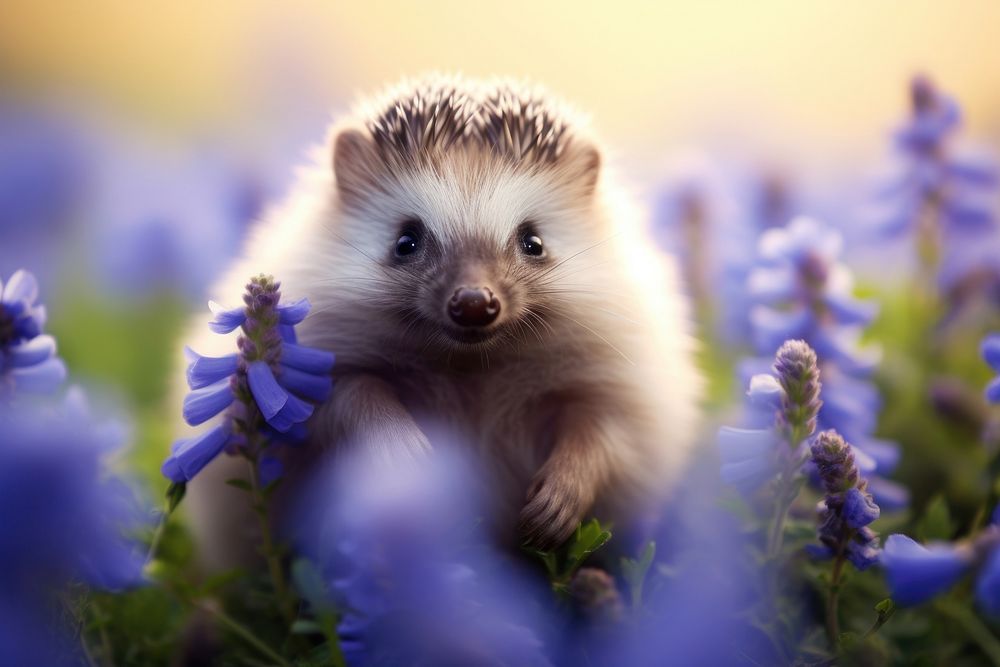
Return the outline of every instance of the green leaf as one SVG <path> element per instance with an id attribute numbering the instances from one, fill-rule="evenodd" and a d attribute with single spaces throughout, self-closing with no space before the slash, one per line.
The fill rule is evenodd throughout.
<path id="1" fill-rule="evenodd" d="M 641 608 L 643 587 L 648 572 L 652 564 L 655 553 L 655 542 L 649 540 L 639 559 L 621 558 L 622 575 L 628 584 L 633 608 L 637 609 Z"/>
<path id="2" fill-rule="evenodd" d="M 310 634 L 323 634 L 324 631 L 322 626 L 318 623 L 309 619 L 296 619 L 291 627 L 291 632 L 295 634 L 309 635 Z"/>
<path id="3" fill-rule="evenodd" d="M 952 533 L 950 512 L 947 502 L 943 496 L 939 494 L 933 497 L 927 506 L 924 516 L 918 524 L 918 531 L 925 540 L 948 540 Z"/>
<path id="4" fill-rule="evenodd" d="M 558 577 L 559 572 L 557 555 L 551 551 L 528 550 L 533 554 L 541 559 L 545 565 L 548 576 L 550 580 L 555 581 Z"/>
<path id="5" fill-rule="evenodd" d="M 226 484 L 232 487 L 245 491 L 249 493 L 252 492 L 252 487 L 250 483 L 245 479 L 239 478 L 232 479 L 226 480 Z"/>
<path id="6" fill-rule="evenodd" d="M 332 613 L 336 610 L 329 600 L 326 585 L 319 571 L 311 561 L 299 558 L 293 562 L 291 568 L 292 579 L 297 591 L 309 604 L 312 610 L 318 613 Z"/>
<path id="7" fill-rule="evenodd" d="M 181 502 L 186 494 L 186 483 L 178 483 L 171 483 L 167 490 L 166 495 L 168 503 L 167 510 L 168 514 L 172 513 Z"/>
<path id="8" fill-rule="evenodd" d="M 889 616 L 895 612 L 895 604 L 891 598 L 886 598 L 875 605 L 876 612 L 881 616 Z"/>
<path id="9" fill-rule="evenodd" d="M 612 535 L 610 531 L 604 529 L 596 518 L 577 527 L 573 541 L 569 547 L 567 565 L 564 577 L 568 579 L 589 555 L 596 551 L 609 541 Z"/>

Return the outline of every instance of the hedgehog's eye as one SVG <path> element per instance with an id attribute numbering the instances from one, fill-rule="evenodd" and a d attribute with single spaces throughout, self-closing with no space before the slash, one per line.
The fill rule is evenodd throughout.
<path id="1" fill-rule="evenodd" d="M 544 256 L 545 252 L 543 241 L 534 230 L 529 229 L 522 232 L 520 243 L 522 252 L 529 256 L 536 257 L 540 257 Z"/>
<path id="2" fill-rule="evenodd" d="M 397 257 L 405 257 L 413 254 L 419 250 L 421 242 L 421 234 L 419 221 L 409 221 L 403 228 L 396 242 L 394 252 Z"/>

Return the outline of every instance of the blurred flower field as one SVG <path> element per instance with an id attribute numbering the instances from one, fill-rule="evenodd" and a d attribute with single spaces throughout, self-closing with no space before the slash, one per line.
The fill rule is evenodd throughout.
<path id="1" fill-rule="evenodd" d="M 665 665 L 1000 664 L 1000 159 L 963 130 L 961 104 L 940 81 L 919 75 L 900 83 L 900 118 L 883 148 L 884 176 L 834 180 L 819 205 L 779 173 L 738 173 L 706 161 L 662 173 L 647 197 L 650 242 L 677 256 L 696 314 L 701 366 L 709 382 L 702 447 L 668 506 L 653 511 L 637 540 L 590 520 L 557 552 L 515 554 L 492 546 L 479 528 L 483 500 L 463 472 L 472 462 L 445 457 L 393 476 L 363 468 L 321 471 L 314 486 L 299 490 L 294 530 L 271 533 L 272 499 L 314 407 L 330 396 L 334 354 L 297 345 L 294 326 L 308 316 L 310 303 L 282 301 L 279 276 L 248 276 L 248 292 L 206 312 L 201 302 L 207 285 L 239 250 L 245 231 L 284 192 L 308 145 L 279 121 L 260 127 L 266 159 L 256 161 L 222 142 L 198 141 L 198 151 L 173 151 L 126 126 L 64 105 L 0 99 L 0 518 L 5 526 L 0 551 L 0 651 L 11 664 L 170 665 Z M 218 455 L 246 458 L 249 477 L 231 480 L 260 516 L 263 567 L 206 576 L 199 569 L 185 514 L 185 485 Z M 222 359 L 187 352 L 189 394 L 172 404 L 168 384 L 185 357 L 181 326 L 199 312 L 214 332 L 240 331 L 239 347 Z M 179 419 L 197 426 L 221 414 L 222 419 L 190 439 L 173 442 Z M 850 204 L 834 205 L 851 181 Z"/>

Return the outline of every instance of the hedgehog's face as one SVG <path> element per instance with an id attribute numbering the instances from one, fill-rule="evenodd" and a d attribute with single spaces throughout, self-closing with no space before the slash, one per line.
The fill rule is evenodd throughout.
<path id="1" fill-rule="evenodd" d="M 345 201 L 345 226 L 372 261 L 370 278 L 384 287 L 378 303 L 385 313 L 396 318 L 405 343 L 424 350 L 432 345 L 446 348 L 451 352 L 544 341 L 549 329 L 546 321 L 558 292 L 553 280 L 560 262 L 600 240 L 597 222 L 589 220 L 594 175 L 567 168 L 526 169 L 461 149 L 434 162 L 402 169 L 370 169 L 368 186 L 343 178 L 344 166 L 338 166 L 338 186 Z"/>

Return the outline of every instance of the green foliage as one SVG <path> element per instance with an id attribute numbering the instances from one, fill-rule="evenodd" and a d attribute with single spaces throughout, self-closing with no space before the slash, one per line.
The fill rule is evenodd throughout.
<path id="1" fill-rule="evenodd" d="M 576 529 L 572 538 L 555 551 L 547 551 L 529 550 L 535 555 L 542 560 L 554 590 L 564 594 L 573 575 L 586 560 L 592 554 L 605 545 L 612 537 L 610 530 L 602 526 L 596 517 L 580 525 Z"/>
<path id="2" fill-rule="evenodd" d="M 653 563 L 656 549 L 655 542 L 649 541 L 638 559 L 621 558 L 621 566 L 622 576 L 629 588 L 631 602 L 634 609 L 641 609 L 643 589 L 646 577 Z"/>

